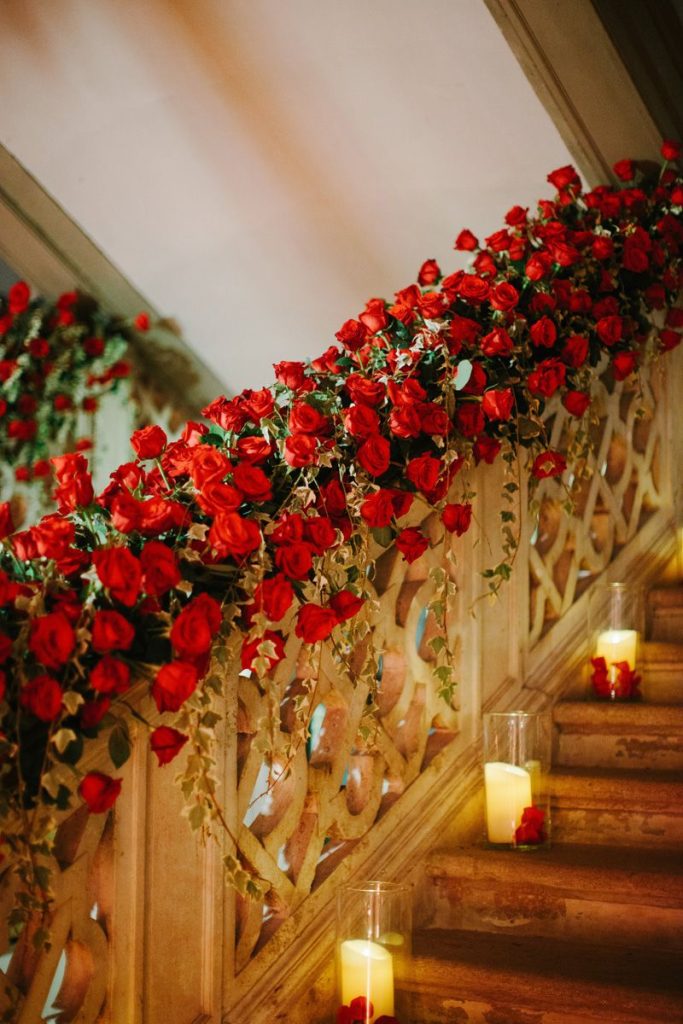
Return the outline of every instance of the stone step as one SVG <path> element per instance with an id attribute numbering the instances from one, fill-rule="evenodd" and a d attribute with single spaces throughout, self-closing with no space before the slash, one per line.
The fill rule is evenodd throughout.
<path id="1" fill-rule="evenodd" d="M 647 641 L 641 644 L 639 658 L 639 669 L 642 679 L 640 690 L 644 701 L 648 703 L 665 704 L 683 704 L 683 643 Z M 572 700 L 592 700 L 592 693 L 588 676 L 582 677 L 580 670 L 572 681 L 565 695 Z"/>
<path id="2" fill-rule="evenodd" d="M 416 933 L 414 961 L 407 996 L 410 1024 L 557 1024 L 680 1024 L 683 1020 L 683 974 L 678 953 L 657 949 L 633 949 L 604 944 L 566 942 L 540 937 L 523 937 L 471 932 L 428 929 Z"/>
<path id="3" fill-rule="evenodd" d="M 553 713 L 556 730 L 554 761 L 558 765 L 574 767 L 609 767 L 633 770 L 683 770 L 683 705 L 652 704 L 645 702 L 567 701 L 556 703 Z"/>
<path id="4" fill-rule="evenodd" d="M 553 842 L 599 845 L 675 848 L 683 843 L 683 779 L 680 773 L 656 771 L 640 772 L 623 772 L 607 769 L 564 768 L 551 773 L 548 779 L 551 796 L 551 833 Z"/>
<path id="5" fill-rule="evenodd" d="M 683 643 L 683 585 L 670 586 L 654 588 L 649 592 L 647 600 L 648 618 L 648 636 L 654 641 L 676 642 Z"/>
<path id="6" fill-rule="evenodd" d="M 432 853 L 424 866 L 427 884 L 421 904 L 423 923 L 431 928 L 483 931 L 512 935 L 542 935 L 555 938 L 683 950 L 683 854 L 677 850 L 643 849 L 555 844 L 551 849 L 528 852 L 490 850 L 482 846 Z"/>

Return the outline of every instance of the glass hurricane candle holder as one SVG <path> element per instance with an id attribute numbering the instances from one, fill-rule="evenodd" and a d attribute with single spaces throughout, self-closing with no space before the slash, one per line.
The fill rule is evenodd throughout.
<path id="1" fill-rule="evenodd" d="M 378 881 L 370 881 L 362 884 L 342 886 L 337 893 L 336 932 L 336 961 L 337 991 L 335 1024 L 408 1024 L 403 1004 L 403 982 L 408 977 L 412 942 L 412 888 L 406 884 Z"/>
<path id="2" fill-rule="evenodd" d="M 527 850 L 542 848 L 549 844 L 549 804 L 547 786 L 547 775 L 550 763 L 550 730 L 547 716 L 540 713 L 515 711 L 489 713 L 485 714 L 483 735 L 486 835 L 487 842 L 495 846 Z"/>
<path id="3" fill-rule="evenodd" d="M 589 598 L 588 623 L 590 660 L 588 670 L 593 695 L 599 699 L 616 700 L 631 700 L 639 698 L 641 677 L 638 673 L 638 665 L 642 612 L 642 594 L 640 588 L 622 583 L 595 586 Z"/>

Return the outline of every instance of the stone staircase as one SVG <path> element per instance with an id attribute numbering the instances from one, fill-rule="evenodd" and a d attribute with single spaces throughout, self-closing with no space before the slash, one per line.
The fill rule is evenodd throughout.
<path id="1" fill-rule="evenodd" d="M 414 980 L 409 994 L 412 1024 L 656 1024 L 683 1022 L 683 585 L 653 590 L 649 597 L 648 641 L 644 644 L 644 702 L 614 705 L 578 699 L 561 701 L 555 708 L 556 744 L 551 782 L 552 849 L 532 852 L 495 851 L 480 846 L 432 854 L 427 861 L 415 947 Z"/>

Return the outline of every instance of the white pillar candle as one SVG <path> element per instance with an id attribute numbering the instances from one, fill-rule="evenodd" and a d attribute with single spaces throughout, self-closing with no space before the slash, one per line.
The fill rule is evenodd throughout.
<path id="1" fill-rule="evenodd" d="M 503 762 L 490 762 L 485 764 L 485 788 L 488 840 L 493 843 L 513 843 L 516 828 L 520 825 L 523 810 L 532 805 L 531 778 L 530 773 L 523 768 Z"/>
<path id="2" fill-rule="evenodd" d="M 626 661 L 631 669 L 635 669 L 638 632 L 634 630 L 609 630 L 599 634 L 597 641 L 596 658 L 604 658 L 608 667 L 616 663 Z"/>
<path id="3" fill-rule="evenodd" d="M 362 996 L 372 1003 L 373 1009 L 372 1021 L 383 1015 L 394 1016 L 394 988 L 392 955 L 380 944 L 366 940 L 355 939 L 342 942 L 340 950 L 343 1004 L 348 1006 L 353 999 Z"/>

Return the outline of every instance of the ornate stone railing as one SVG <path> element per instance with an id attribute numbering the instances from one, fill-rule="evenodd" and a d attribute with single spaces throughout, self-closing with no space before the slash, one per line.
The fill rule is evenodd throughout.
<path id="1" fill-rule="evenodd" d="M 229 824 L 242 854 L 272 888 L 267 901 L 244 902 L 222 883 L 221 855 L 232 850 L 228 841 L 199 843 L 180 820 L 183 799 L 168 777 L 175 768 L 158 769 L 141 741 L 124 769 L 123 795 L 109 816 L 74 814 L 59 826 L 51 950 L 37 954 L 29 931 L 12 947 L 6 925 L 0 940 L 0 998 L 5 1020 L 36 1024 L 61 1011 L 60 1020 L 89 1024 L 156 1024 L 162 1011 L 167 1024 L 323 1022 L 330 984 L 332 901 L 337 882 L 352 875 L 407 875 L 447 830 L 465 832 L 474 820 L 464 809 L 479 789 L 478 736 L 482 709 L 514 705 L 545 706 L 561 691 L 580 645 L 585 589 L 598 574 L 613 570 L 650 578 L 672 551 L 675 465 L 681 453 L 673 417 L 683 408 L 681 361 L 677 353 L 666 380 L 657 368 L 640 395 L 602 381 L 594 402 L 600 443 L 571 515 L 562 510 L 563 494 L 555 480 L 543 483 L 536 494 L 541 514 L 520 548 L 516 574 L 494 603 L 478 600 L 487 589 L 480 571 L 498 561 L 501 467 L 476 474 L 473 530 L 452 544 L 454 560 L 448 562 L 438 521 L 425 520 L 434 547 L 410 567 L 391 548 L 380 557 L 373 585 L 378 603 L 371 639 L 380 657 L 377 732 L 360 731 L 369 690 L 353 680 L 361 652 L 349 652 L 347 673 L 328 649 L 317 665 L 303 659 L 293 630 L 274 683 L 282 714 L 273 769 L 265 767 L 259 737 L 267 701 L 249 679 L 234 674 L 226 691 L 221 790 Z M 458 588 L 449 610 L 448 640 L 460 682 L 453 702 L 442 699 L 433 673 L 435 621 L 426 611 L 435 585 L 433 571 L 445 568 Z M 294 742 L 292 709 L 297 699 L 309 706 L 310 736 L 306 742 Z M 554 446 L 566 430 L 561 408 L 549 406 Z M 14 896 L 7 888 L 1 894 L 5 922 Z M 86 767 L 95 767 L 105 754 L 93 748 Z M 154 709 L 144 705 L 145 715 L 154 722 Z"/>

